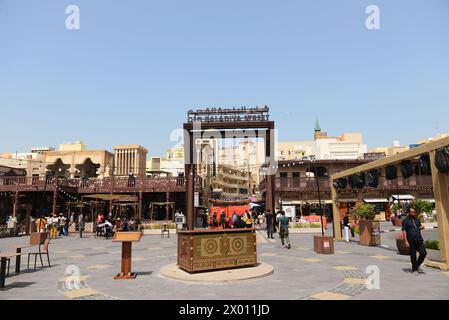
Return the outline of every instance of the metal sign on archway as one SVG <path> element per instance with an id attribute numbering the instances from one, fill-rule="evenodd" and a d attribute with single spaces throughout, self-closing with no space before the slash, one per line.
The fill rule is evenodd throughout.
<path id="1" fill-rule="evenodd" d="M 276 133 L 274 121 L 270 121 L 269 110 L 269 106 L 249 108 L 245 107 L 239 108 L 209 108 L 192 111 L 188 111 L 187 116 L 187 122 L 183 124 L 184 134 L 185 170 L 186 182 L 186 203 L 187 223 L 189 230 L 194 230 L 194 218 L 195 214 L 194 197 L 195 193 L 196 167 L 200 162 L 195 147 L 196 140 L 209 139 L 243 139 L 258 138 L 264 140 L 265 148 L 265 158 L 264 165 L 267 184 L 266 189 L 266 209 L 274 212 L 274 181 L 273 176 L 277 170 L 275 149 Z"/>

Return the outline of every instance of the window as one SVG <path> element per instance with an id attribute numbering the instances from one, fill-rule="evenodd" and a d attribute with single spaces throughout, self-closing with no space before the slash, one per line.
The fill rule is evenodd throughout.
<path id="1" fill-rule="evenodd" d="M 292 175 L 292 186 L 295 188 L 299 188 L 300 186 L 300 172 L 293 172 Z"/>

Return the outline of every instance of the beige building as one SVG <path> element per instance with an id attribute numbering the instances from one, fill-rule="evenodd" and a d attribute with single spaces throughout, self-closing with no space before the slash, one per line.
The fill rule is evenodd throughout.
<path id="1" fill-rule="evenodd" d="M 129 176 L 130 173 L 132 173 L 136 176 L 146 176 L 146 171 L 148 150 L 140 145 L 128 145 L 124 146 L 117 146 L 113 147 L 114 151 L 115 167 L 115 176 Z"/>
<path id="2" fill-rule="evenodd" d="M 0 155 L 0 166 L 2 166 L 26 171 L 26 176 L 30 177 L 38 175 L 44 175 L 46 166 L 44 157 L 40 154 L 28 153 L 5 153 Z"/>
<path id="3" fill-rule="evenodd" d="M 216 170 L 215 174 L 211 180 L 211 186 L 213 194 L 219 195 L 221 199 L 238 199 L 247 198 L 250 196 L 249 185 L 249 176 L 248 172 L 241 171 L 237 169 L 223 165 L 219 165 Z"/>
<path id="4" fill-rule="evenodd" d="M 111 176 L 114 165 L 114 159 L 113 154 L 105 150 L 89 150 L 81 143 L 76 143 L 74 144 L 62 144 L 59 151 L 48 151 L 43 154 L 44 160 L 46 164 L 46 169 L 50 170 L 55 175 L 59 177 L 74 178 L 80 178 L 84 177 L 93 178 L 103 178 Z"/>
<path id="5" fill-rule="evenodd" d="M 277 159 L 281 161 L 300 160 L 304 157 L 314 156 L 317 160 L 342 160 L 361 159 L 368 151 L 368 147 L 363 141 L 363 135 L 360 133 L 343 133 L 342 135 L 334 137 L 328 136 L 327 132 L 322 131 L 319 122 L 317 120 L 314 132 L 314 141 L 300 141 L 278 142 L 277 147 Z"/>
<path id="6" fill-rule="evenodd" d="M 388 158 L 389 157 L 403 152 L 410 150 L 410 146 L 402 146 L 399 141 L 394 141 L 392 146 L 386 147 L 377 147 L 370 150 L 370 152 L 384 152 Z M 415 145 L 417 146 L 448 137 L 449 135 L 449 134 L 437 134 L 436 136 L 426 139 L 422 139 L 418 141 Z"/>

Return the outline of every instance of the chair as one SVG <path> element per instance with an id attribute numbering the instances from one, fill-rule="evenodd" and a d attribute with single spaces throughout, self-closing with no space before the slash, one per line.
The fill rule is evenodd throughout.
<path id="1" fill-rule="evenodd" d="M 7 272 L 7 276 L 9 276 L 10 270 L 10 261 L 11 259 L 10 258 L 6 258 L 7 263 L 8 261 Z"/>
<path id="2" fill-rule="evenodd" d="M 29 253 L 28 254 L 28 270 L 29 268 L 30 260 L 30 256 L 33 255 L 35 256 L 35 260 L 34 269 L 36 269 L 37 256 L 39 256 L 40 257 L 41 265 L 43 268 L 44 266 L 42 258 L 42 255 L 46 255 L 47 257 L 48 262 L 48 266 L 51 267 L 50 263 L 49 254 L 49 244 L 50 240 L 48 239 L 46 239 L 43 245 L 43 249 L 41 251 L 41 246 L 39 246 L 39 252 Z"/>
<path id="3" fill-rule="evenodd" d="M 170 229 L 169 231 L 168 226 L 169 225 L 165 224 L 164 223 L 163 228 L 161 232 L 161 238 L 164 238 L 165 236 L 166 234 L 169 239 L 170 237 Z"/>

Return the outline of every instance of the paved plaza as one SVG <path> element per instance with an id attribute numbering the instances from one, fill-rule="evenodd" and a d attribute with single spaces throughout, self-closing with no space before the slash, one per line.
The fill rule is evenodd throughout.
<path id="1" fill-rule="evenodd" d="M 313 252 L 313 235 L 291 234 L 292 248 L 290 250 L 282 248 L 276 234 L 274 240 L 265 239 L 263 231 L 258 231 L 258 260 L 274 268 L 274 273 L 265 277 L 241 281 L 216 283 L 212 281 L 195 283 L 169 279 L 161 275 L 160 271 L 163 267 L 175 263 L 177 246 L 176 236 L 162 239 L 158 236 L 143 236 L 141 242 L 133 245 L 133 271 L 138 273 L 137 280 L 112 280 L 120 270 L 121 252 L 121 244 L 87 235 L 80 239 L 78 235 L 52 240 L 50 246 L 51 268 L 39 268 L 35 271 L 27 271 L 26 256 L 22 259 L 21 267 L 24 272 L 19 275 L 14 274 L 14 261 L 11 261 L 11 276 L 6 279 L 6 288 L 0 291 L 0 300 L 16 299 L 35 300 L 57 300 L 84 299 L 107 300 L 111 299 L 140 300 L 317 300 L 376 299 L 386 300 L 399 299 L 429 299 L 436 300 L 449 298 L 449 273 L 425 267 L 426 274 L 418 276 L 410 273 L 409 258 L 386 248 L 361 246 L 354 242 L 350 244 L 337 241 L 334 255 L 319 255 Z M 366 269 L 370 266 L 378 266 L 380 273 L 380 289 L 369 290 L 365 284 L 368 276 Z M 11 251 L 12 246 L 28 243 L 28 237 L 0 239 L 0 248 L 2 252 Z M 65 274 L 79 269 L 80 286 L 76 288 Z M 390 243 L 395 232 L 382 234 L 384 240 Z M 213 279 L 213 275 L 208 274 L 204 276 Z"/>

